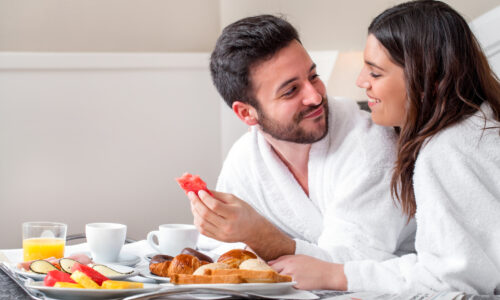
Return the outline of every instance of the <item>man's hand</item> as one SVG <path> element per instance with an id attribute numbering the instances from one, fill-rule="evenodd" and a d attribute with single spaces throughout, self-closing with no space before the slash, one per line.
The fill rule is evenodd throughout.
<path id="1" fill-rule="evenodd" d="M 191 208 L 194 218 L 194 224 L 198 228 L 199 232 L 207 236 L 223 242 L 242 242 L 246 244 L 255 251 L 257 255 L 266 260 L 273 259 L 282 255 L 289 254 L 293 254 L 295 250 L 295 242 L 278 229 L 265 218 L 255 211 L 249 204 L 242 200 L 231 194 L 212 191 L 213 197 L 206 192 L 201 190 L 197 195 L 193 192 L 188 192 L 188 197 L 191 202 Z"/>
<path id="2" fill-rule="evenodd" d="M 331 263 L 308 256 L 304 255 L 286 255 L 267 263 L 280 274 L 286 275 L 290 275 L 297 284 L 295 287 L 306 290 L 323 289 L 347 290 L 347 280 L 344 273 L 344 266 L 340 264 Z"/>
<path id="3" fill-rule="evenodd" d="M 256 233 L 257 228 L 254 225 L 262 222 L 263 217 L 258 214 L 250 205 L 231 194 L 223 193 L 212 191 L 214 198 L 202 190 L 198 192 L 199 197 L 193 192 L 188 192 L 188 197 L 191 202 L 191 208 L 194 218 L 194 223 L 200 232 L 209 237 L 225 242 L 242 242 L 247 243 Z"/>

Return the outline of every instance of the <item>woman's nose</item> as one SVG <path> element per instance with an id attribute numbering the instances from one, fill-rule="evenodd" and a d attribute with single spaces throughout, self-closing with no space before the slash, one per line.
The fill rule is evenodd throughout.
<path id="1" fill-rule="evenodd" d="M 356 85 L 361 88 L 366 89 L 368 89 L 370 86 L 370 82 L 368 81 L 365 73 L 364 70 L 361 70 L 360 74 L 359 74 L 357 79 L 356 81 Z"/>

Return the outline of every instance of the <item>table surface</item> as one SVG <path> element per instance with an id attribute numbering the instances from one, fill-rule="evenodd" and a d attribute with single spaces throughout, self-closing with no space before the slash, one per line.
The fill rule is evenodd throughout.
<path id="1" fill-rule="evenodd" d="M 31 300 L 30 296 L 25 293 L 21 288 L 4 273 L 3 270 L 0 270 L 0 300 Z M 327 290 L 310 291 L 321 298 L 319 299 L 325 299 L 336 296 L 344 295 L 350 293 L 344 292 L 335 291 Z M 485 296 L 471 295 L 467 295 L 461 299 L 471 300 L 475 300 L 492 299 L 499 300 L 500 296 Z M 416 300 L 419 299 L 424 299 L 422 298 L 411 298 Z"/>
<path id="2" fill-rule="evenodd" d="M 32 298 L 28 295 L 12 280 L 0 269 L 0 300 L 29 300 Z M 348 294 L 347 292 L 329 291 L 311 291 L 315 294 L 321 298 L 319 299 L 324 299 L 333 296 L 339 295 Z"/>

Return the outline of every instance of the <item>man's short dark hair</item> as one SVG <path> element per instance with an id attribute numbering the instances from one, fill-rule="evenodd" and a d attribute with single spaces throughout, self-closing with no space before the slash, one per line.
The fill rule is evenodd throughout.
<path id="1" fill-rule="evenodd" d="M 294 40 L 300 41 L 297 31 L 291 24 L 282 18 L 270 15 L 260 15 L 242 19 L 227 26 L 218 39 L 214 50 L 211 55 L 210 68 L 213 81 L 218 91 L 228 105 L 232 107 L 233 102 L 237 100 L 251 105 L 258 109 L 258 104 L 252 92 L 252 84 L 250 80 L 250 69 L 253 65 L 271 58 L 275 53 L 289 45 Z"/>

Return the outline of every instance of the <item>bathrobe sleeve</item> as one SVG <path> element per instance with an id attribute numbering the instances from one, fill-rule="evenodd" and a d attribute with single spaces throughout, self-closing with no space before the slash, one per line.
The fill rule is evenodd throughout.
<path id="1" fill-rule="evenodd" d="M 423 292 L 450 290 L 458 290 L 470 293 L 491 294 L 500 283 L 500 144 L 498 129 L 489 131 L 477 138 L 468 138 L 468 132 L 453 129 L 432 138 L 428 144 L 421 150 L 416 162 L 414 173 L 414 186 L 417 205 L 416 218 L 417 225 L 416 244 L 417 254 L 411 254 L 381 262 L 371 260 L 348 262 L 345 267 L 349 290 L 354 291 L 368 290 L 398 293 L 408 290 Z"/>

